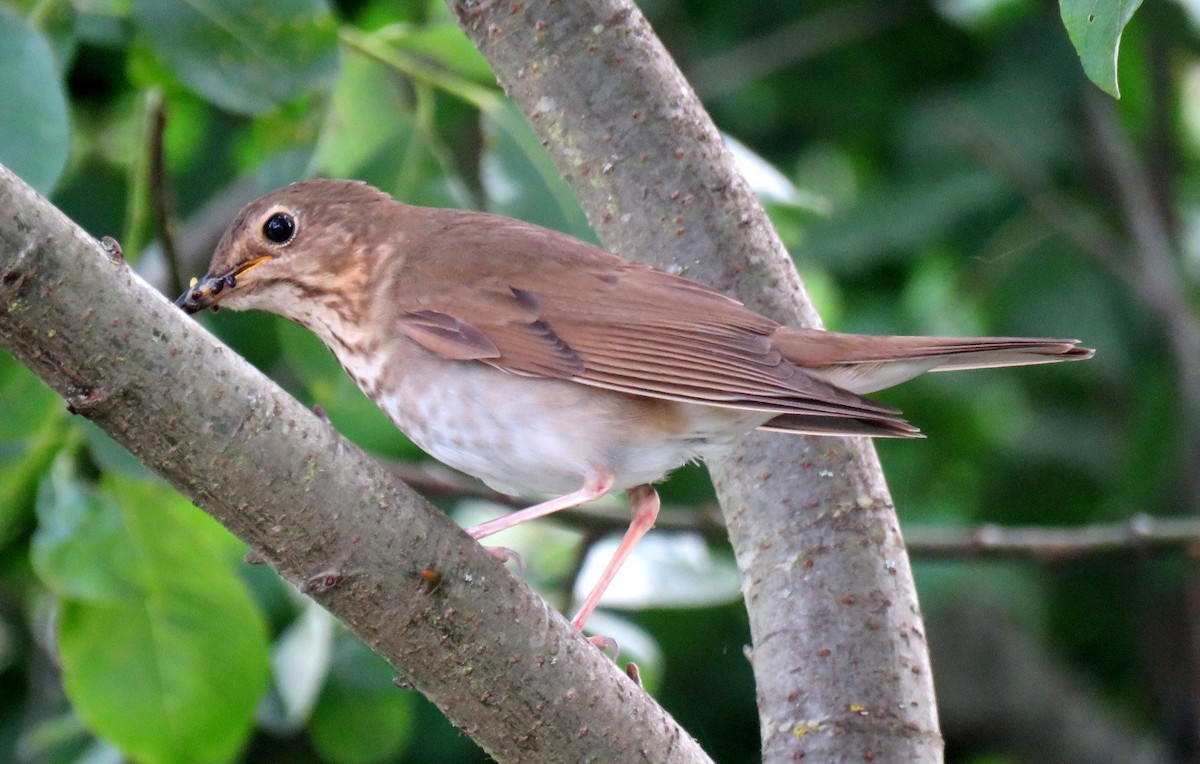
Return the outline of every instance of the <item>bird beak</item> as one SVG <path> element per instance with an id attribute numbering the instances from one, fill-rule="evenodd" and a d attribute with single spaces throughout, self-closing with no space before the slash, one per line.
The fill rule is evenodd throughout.
<path id="1" fill-rule="evenodd" d="M 227 288 L 232 290 L 236 285 L 236 277 L 232 274 L 214 276 L 210 274 L 199 280 L 194 280 L 191 286 L 175 301 L 175 305 L 181 308 L 188 314 L 193 314 L 210 307 L 214 307 L 220 293 Z"/>
<path id="2" fill-rule="evenodd" d="M 224 291 L 235 289 L 238 278 L 254 267 L 268 260 L 273 259 L 274 255 L 263 255 L 247 261 L 225 275 L 215 275 L 209 274 L 198 280 L 194 280 L 187 290 L 175 301 L 175 305 L 181 308 L 188 314 L 193 314 L 210 307 L 216 310 L 219 295 Z"/>

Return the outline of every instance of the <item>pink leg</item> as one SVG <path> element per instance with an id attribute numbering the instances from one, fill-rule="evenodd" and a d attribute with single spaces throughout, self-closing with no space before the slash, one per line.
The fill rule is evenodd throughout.
<path id="1" fill-rule="evenodd" d="M 611 470 L 606 470 L 590 480 L 580 489 L 569 494 L 534 505 L 530 507 L 468 528 L 467 532 L 473 539 L 477 540 L 522 523 L 560 511 L 572 508 L 599 498 L 606 494 L 612 487 L 615 477 Z"/>
<path id="2" fill-rule="evenodd" d="M 625 535 L 605 570 L 577 613 L 572 620 L 572 624 L 581 630 L 619 569 L 648 530 L 653 527 L 659 512 L 660 502 L 655 490 L 649 483 L 633 487 L 627 491 L 631 506 L 631 523 Z"/>

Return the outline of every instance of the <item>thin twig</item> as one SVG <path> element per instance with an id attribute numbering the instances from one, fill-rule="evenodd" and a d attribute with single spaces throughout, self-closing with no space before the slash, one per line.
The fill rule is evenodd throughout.
<path id="1" fill-rule="evenodd" d="M 1146 171 L 1112 104 L 1089 92 L 1084 109 L 1085 123 L 1099 162 L 1120 203 L 1119 207 L 1134 243 L 1129 256 L 1141 289 L 1135 290 L 1148 310 L 1157 316 L 1163 324 L 1174 364 L 1174 377 L 1182 414 L 1180 443 L 1177 449 L 1177 479 L 1173 492 L 1179 505 L 1194 510 L 1200 506 L 1200 323 L 1192 304 L 1194 289 L 1189 288 L 1169 219 L 1163 212 L 1160 193 L 1155 190 L 1157 184 Z M 1185 585 L 1190 606 L 1186 615 L 1189 669 L 1194 677 L 1200 662 L 1200 623 L 1196 615 L 1196 602 L 1200 600 L 1200 577 L 1193 572 Z M 1188 693 L 1193 715 L 1190 737 L 1194 743 L 1200 719 L 1195 716 L 1196 692 Z"/>
<path id="2" fill-rule="evenodd" d="M 1147 59 L 1145 66 L 1150 102 L 1147 169 L 1159 214 L 1169 230 L 1176 231 L 1179 223 L 1175 205 L 1179 184 L 1180 168 L 1180 143 L 1176 123 L 1177 85 L 1176 81 L 1177 71 L 1173 64 L 1175 36 L 1171 16 L 1177 9 L 1152 2 L 1142 9 L 1147 25 Z"/>
<path id="3" fill-rule="evenodd" d="M 1200 556 L 1200 518 L 1163 518 L 1141 513 L 1121 522 L 1065 527 L 1038 526 L 1008 527 L 991 524 L 958 526 L 906 524 L 903 533 L 908 551 L 914 556 L 949 558 L 1005 558 L 1057 562 L 1101 555 L 1141 553 L 1180 553 Z M 426 465 L 394 464 L 392 470 L 408 484 L 426 494 L 445 499 L 483 499 L 514 508 L 526 506 L 529 501 L 499 494 L 442 466 L 430 463 Z M 663 506 L 655 528 L 662 530 L 699 533 L 712 542 L 723 542 L 726 534 L 716 505 L 687 506 Z M 609 504 L 591 504 L 557 516 L 562 522 L 594 534 L 623 531 L 630 520 L 626 508 Z"/>
<path id="4" fill-rule="evenodd" d="M 921 6 L 915 3 L 868 1 L 836 6 L 804 16 L 764 35 L 748 41 L 725 53 L 700 62 L 688 71 L 688 78 L 699 95 L 705 98 L 722 96 L 787 67 L 865 40 L 912 17 Z"/>
<path id="5" fill-rule="evenodd" d="M 914 556 L 970 558 L 991 557 L 1032 559 L 1045 562 L 1058 562 L 1105 554 L 1122 554 L 1152 552 L 1181 552 L 1193 556 L 1200 554 L 1200 518 L 1157 518 L 1139 513 L 1126 522 L 1068 527 L 1003 527 L 991 524 L 973 527 L 909 526 L 904 529 L 907 548 Z"/>
<path id="6" fill-rule="evenodd" d="M 1024 198 L 1036 214 L 1069 242 L 1091 256 L 1125 282 L 1133 281 L 1133 276 L 1124 259 L 1125 243 L 1094 213 L 1059 190 L 1045 170 L 1015 149 L 1004 135 L 984 120 L 963 109 L 956 112 L 953 119 L 947 119 L 940 126 L 943 134 L 982 166 L 996 174 Z"/>
<path id="7" fill-rule="evenodd" d="M 1191 436 L 1200 434 L 1200 324 L 1192 309 L 1169 226 L 1161 214 L 1152 188 L 1153 184 L 1137 159 L 1135 150 L 1119 123 L 1113 107 L 1096 94 L 1090 92 L 1085 101 L 1085 120 L 1097 149 L 1096 153 L 1120 201 L 1120 206 L 1135 245 L 1129 249 L 1129 257 L 1143 302 L 1148 309 L 1157 315 L 1167 330 L 1178 374 L 1177 387 L 1185 407 Z"/>
<path id="8" fill-rule="evenodd" d="M 164 136 L 167 116 L 165 102 L 160 91 L 154 90 L 149 94 L 148 105 L 150 113 L 148 141 L 147 147 L 149 163 L 149 186 L 151 213 L 168 271 L 170 294 L 176 295 L 182 292 L 185 286 L 181 269 L 179 256 L 175 243 L 168 196 L 164 151 Z"/>

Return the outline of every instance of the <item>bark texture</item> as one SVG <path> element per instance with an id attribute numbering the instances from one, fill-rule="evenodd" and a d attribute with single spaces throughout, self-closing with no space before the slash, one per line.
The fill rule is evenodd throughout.
<path id="1" fill-rule="evenodd" d="M 941 761 L 942 751 L 928 653 L 911 573 L 893 506 L 874 450 L 866 440 L 761 435 L 748 438 L 736 454 L 710 465 L 742 573 L 753 639 L 752 657 L 758 688 L 764 761 Z M 596 232 L 610 250 L 712 285 L 784 324 L 820 326 L 789 257 L 696 96 L 637 8 L 626 0 L 448 1 L 463 27 L 490 62 L 507 92 L 522 108 L 583 205 Z"/>
<path id="2" fill-rule="evenodd" d="M 709 760 L 685 731 L 530 589 L 512 576 L 446 517 L 190 319 L 4 167 L 0 166 L 0 344 L 63 396 L 72 409 L 97 423 L 133 454 L 244 540 L 286 578 L 313 596 L 403 673 L 406 680 L 437 703 L 451 720 L 501 762 L 704 762 Z"/>

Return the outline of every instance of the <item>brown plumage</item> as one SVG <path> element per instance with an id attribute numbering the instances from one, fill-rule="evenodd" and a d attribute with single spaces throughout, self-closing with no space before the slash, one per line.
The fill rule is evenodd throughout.
<path id="1" fill-rule="evenodd" d="M 617 257 L 575 238 L 508 218 L 480 213 L 407 206 L 362 183 L 318 179 L 279 189 L 248 205 L 225 233 L 206 276 L 178 300 L 191 313 L 212 305 L 269 310 L 307 326 L 322 338 L 361 387 L 411 438 L 435 456 L 507 493 L 553 493 L 559 497 L 471 530 L 476 538 L 533 517 L 592 500 L 614 489 L 629 490 L 636 518 L 616 558 L 574 621 L 581 627 L 609 579 L 657 514 L 657 497 L 649 484 L 674 467 L 728 446 L 756 427 L 790 432 L 908 437 L 919 434 L 896 410 L 860 396 L 927 372 L 1077 360 L 1093 354 L 1074 340 L 1009 338 L 935 338 L 850 335 L 783 326 L 698 283 Z"/>

